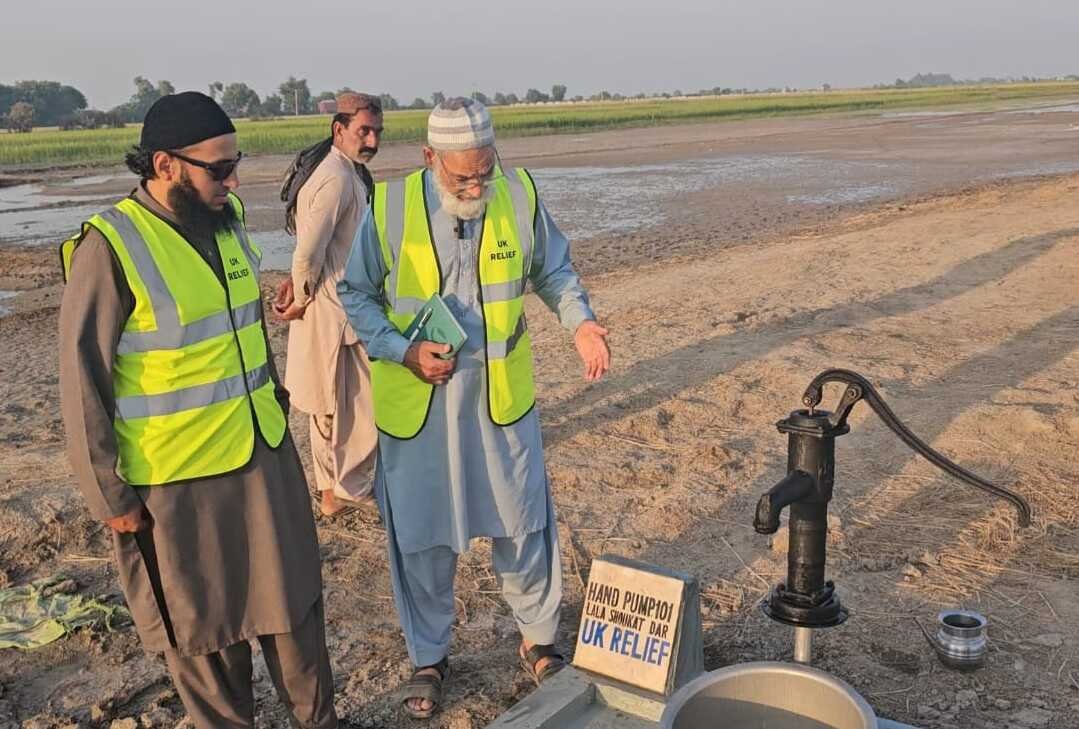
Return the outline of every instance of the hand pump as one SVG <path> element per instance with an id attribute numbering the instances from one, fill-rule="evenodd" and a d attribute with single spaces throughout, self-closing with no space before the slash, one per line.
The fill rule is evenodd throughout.
<path id="1" fill-rule="evenodd" d="M 839 625 L 847 618 L 848 612 L 841 604 L 833 582 L 825 580 L 828 501 L 832 498 L 835 469 L 835 438 L 850 432 L 847 419 L 854 405 L 864 399 L 892 432 L 917 453 L 953 477 L 1013 504 L 1017 508 L 1019 524 L 1024 527 L 1030 525 L 1030 507 L 1026 500 L 1017 494 L 987 481 L 954 463 L 919 439 L 896 416 L 866 378 L 849 370 L 831 369 L 818 374 L 806 389 L 802 399 L 805 409 L 796 410 L 777 424 L 778 431 L 788 434 L 788 474 L 759 499 L 753 525 L 758 533 L 769 534 L 778 531 L 780 514 L 783 508 L 790 506 L 787 579 L 776 586 L 762 605 L 763 611 L 774 620 L 795 627 L 795 661 L 806 663 L 810 662 L 811 630 Z M 844 383 L 846 388 L 834 412 L 819 409 L 824 385 L 831 382 Z"/>

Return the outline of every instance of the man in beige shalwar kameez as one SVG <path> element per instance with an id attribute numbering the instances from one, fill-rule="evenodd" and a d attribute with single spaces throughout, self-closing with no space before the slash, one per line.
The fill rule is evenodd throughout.
<path id="1" fill-rule="evenodd" d="M 293 258 L 291 278 L 282 285 L 275 307 L 282 317 L 291 321 L 285 381 L 293 405 L 310 416 L 310 434 L 314 474 L 324 516 L 340 516 L 371 496 L 377 435 L 373 420 L 368 359 L 341 306 L 337 292 L 359 222 L 367 208 L 368 189 L 359 167 L 376 155 L 383 124 L 379 97 L 349 92 L 339 95 L 332 127 L 333 143 L 328 153 L 299 190 L 294 214 L 297 243 Z"/>

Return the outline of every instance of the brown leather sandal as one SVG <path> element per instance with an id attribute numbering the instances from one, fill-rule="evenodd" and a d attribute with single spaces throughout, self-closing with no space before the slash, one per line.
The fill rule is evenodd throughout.
<path id="1" fill-rule="evenodd" d="M 449 668 L 448 657 L 444 658 L 436 664 L 416 668 L 411 677 L 399 690 L 398 697 L 405 712 L 414 719 L 428 719 L 440 708 L 443 697 L 443 684 L 449 675 Z M 431 701 L 433 705 L 429 710 L 412 709 L 407 702 L 413 699 L 421 699 Z M 426 669 L 434 669 L 438 672 L 438 676 L 418 673 Z"/>
<path id="2" fill-rule="evenodd" d="M 521 667 L 538 686 L 545 680 L 564 668 L 566 664 L 563 656 L 558 653 L 554 645 L 546 644 L 535 644 L 523 654 L 519 652 L 519 662 Z M 542 669 L 537 672 L 536 667 L 544 657 L 550 659 Z"/>

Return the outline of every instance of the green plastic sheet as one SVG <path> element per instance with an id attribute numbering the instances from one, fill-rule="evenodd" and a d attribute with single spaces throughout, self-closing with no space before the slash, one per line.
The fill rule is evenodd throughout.
<path id="1" fill-rule="evenodd" d="M 0 590 L 0 648 L 34 649 L 51 643 L 83 627 L 95 627 L 111 632 L 131 624 L 130 615 L 124 606 L 107 604 L 99 599 L 80 594 L 76 582 L 65 575 L 57 575 L 27 584 Z"/>

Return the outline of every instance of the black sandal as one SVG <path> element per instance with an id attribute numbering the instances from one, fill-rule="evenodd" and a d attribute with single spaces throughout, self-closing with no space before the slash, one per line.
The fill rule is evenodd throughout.
<path id="1" fill-rule="evenodd" d="M 535 644 L 522 655 L 519 651 L 519 662 L 521 667 L 538 686 L 548 678 L 564 668 L 566 664 L 563 656 L 558 653 L 553 644 Z M 543 668 L 537 672 L 536 667 L 543 658 L 551 658 Z"/>
<path id="2" fill-rule="evenodd" d="M 448 657 L 444 657 L 440 662 L 429 666 L 417 667 L 408 681 L 399 690 L 399 698 L 404 709 L 413 719 L 428 719 L 437 711 L 441 704 L 443 696 L 443 684 L 449 674 L 449 668 Z M 408 702 L 413 699 L 429 700 L 433 705 L 429 710 L 414 709 L 409 706 Z M 438 672 L 438 676 L 418 673 L 427 669 L 434 669 Z"/>

